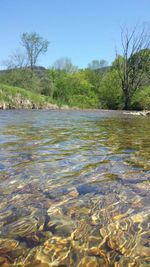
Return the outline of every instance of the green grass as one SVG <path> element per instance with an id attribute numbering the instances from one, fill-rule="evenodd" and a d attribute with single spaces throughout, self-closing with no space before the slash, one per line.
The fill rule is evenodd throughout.
<path id="1" fill-rule="evenodd" d="M 6 106 L 6 107 L 19 108 L 24 107 L 25 109 L 28 102 L 28 107 L 26 108 L 30 108 L 30 105 L 35 105 L 38 107 L 45 107 L 43 106 L 49 103 L 50 104 L 56 104 L 52 98 L 51 97 L 47 97 L 43 95 L 29 91 L 25 89 L 17 87 L 7 85 L 3 84 L 0 83 L 0 104 L 1 106 L 4 102 Z"/>

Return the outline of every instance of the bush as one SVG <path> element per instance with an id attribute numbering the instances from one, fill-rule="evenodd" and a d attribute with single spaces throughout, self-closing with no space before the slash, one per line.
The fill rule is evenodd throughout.
<path id="1" fill-rule="evenodd" d="M 98 100 L 94 94 L 93 97 L 89 97 L 84 95 L 75 95 L 73 96 L 72 96 L 69 103 L 71 107 L 78 107 L 82 109 L 98 108 Z"/>
<path id="2" fill-rule="evenodd" d="M 118 78 L 118 72 L 117 74 L 116 70 L 112 70 L 107 74 L 105 75 L 100 85 L 100 102 L 101 108 L 114 109 L 121 109 L 123 106 L 123 97 L 121 88 L 119 79 Z"/>
<path id="3" fill-rule="evenodd" d="M 133 96 L 131 104 L 131 108 L 135 110 L 150 110 L 150 87 L 146 87 L 142 89 L 141 90 L 136 92 Z"/>

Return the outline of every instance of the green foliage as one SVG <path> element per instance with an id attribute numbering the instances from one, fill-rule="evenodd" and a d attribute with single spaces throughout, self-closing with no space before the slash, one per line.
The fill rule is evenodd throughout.
<path id="1" fill-rule="evenodd" d="M 148 49 L 139 50 L 127 57 L 118 55 L 110 68 L 105 60 L 93 60 L 88 66 L 88 68 L 80 70 L 76 66 L 72 64 L 71 59 L 66 57 L 58 59 L 54 64 L 52 68 L 48 70 L 43 67 L 36 67 L 35 65 L 39 56 L 47 51 L 49 41 L 45 40 L 36 33 L 22 33 L 22 44 L 25 49 L 25 54 L 20 53 L 18 50 L 9 58 L 7 70 L 0 72 L 1 97 L 1 101 L 4 101 L 15 106 L 16 101 L 24 101 L 24 99 L 28 99 L 43 103 L 43 101 L 55 103 L 60 107 L 66 105 L 73 107 L 85 108 L 90 109 L 94 108 L 117 109 L 129 108 L 138 109 L 149 109 L 150 107 L 150 57 L 150 50 Z"/>
<path id="2" fill-rule="evenodd" d="M 23 33 L 21 37 L 22 44 L 26 51 L 30 67 L 32 69 L 34 65 L 36 65 L 38 57 L 42 54 L 47 52 L 49 42 L 46 40 L 45 40 L 35 32 L 32 33 Z"/>
<path id="3" fill-rule="evenodd" d="M 3 83 L 14 86 L 16 86 L 27 89 L 32 91 L 36 91 L 39 92 L 39 79 L 35 72 L 28 68 L 23 68 L 19 69 L 12 69 L 8 70 L 4 73 L 0 75 L 0 82 Z"/>
<path id="4" fill-rule="evenodd" d="M 128 63 L 131 68 L 131 71 L 129 77 L 129 81 L 131 81 L 130 83 L 132 84 L 132 82 L 135 78 L 135 83 L 137 86 L 138 87 L 134 88 L 134 83 L 132 86 L 133 88 L 133 92 L 137 90 L 141 87 L 146 86 L 149 82 L 150 84 L 150 77 L 149 79 L 150 73 L 150 49 L 143 49 L 138 52 L 134 54 L 129 58 Z"/>
<path id="5" fill-rule="evenodd" d="M 135 109 L 142 109 L 147 107 L 150 99 L 144 100 L 144 96 L 146 92 L 144 88 L 144 92 L 142 87 L 148 86 L 150 83 L 150 49 L 144 49 L 135 53 L 126 60 L 121 56 L 118 56 L 115 60 L 112 65 L 112 68 L 116 70 L 118 73 L 122 86 L 122 90 L 124 95 L 124 100 L 128 97 L 127 102 L 128 100 L 128 108 Z M 125 83 L 126 79 L 127 81 L 126 85 Z M 127 89 L 129 90 L 124 90 L 124 88 Z"/>
<path id="6" fill-rule="evenodd" d="M 98 98 L 95 93 L 94 93 L 92 84 L 88 83 L 90 82 L 84 78 L 83 72 L 73 73 L 69 74 L 61 71 L 58 71 L 54 82 L 55 84 L 54 98 L 62 104 L 67 104 L 71 106 L 75 106 L 83 108 L 97 108 L 98 106 Z"/>
<path id="7" fill-rule="evenodd" d="M 95 93 L 96 94 L 98 95 L 99 93 L 99 89 L 100 85 L 103 75 L 103 73 L 97 70 L 86 69 L 81 71 L 80 70 L 80 75 L 81 79 L 83 79 L 87 81 L 88 81 L 88 83 L 92 85 L 92 89 Z"/>
<path id="8" fill-rule="evenodd" d="M 78 107 L 82 109 L 87 109 L 96 108 L 94 109 L 98 108 L 98 100 L 94 94 L 92 97 L 84 95 L 73 95 L 70 100 L 70 103 L 69 103 L 71 107 Z"/>
<path id="9" fill-rule="evenodd" d="M 148 87 L 142 88 L 141 90 L 137 91 L 136 92 L 133 96 L 133 98 L 131 104 L 132 109 L 139 110 L 150 110 L 150 86 Z"/>
<path id="10" fill-rule="evenodd" d="M 117 56 L 113 62 L 112 63 L 112 68 L 116 70 L 118 69 L 118 66 L 121 66 L 121 70 L 122 69 L 125 62 L 124 57 L 120 55 L 117 55 Z"/>
<path id="11" fill-rule="evenodd" d="M 53 93 L 55 89 L 54 86 L 54 84 L 48 70 L 43 70 L 39 75 L 38 70 L 38 69 L 31 70 L 30 68 L 21 68 L 19 69 L 12 69 L 8 70 L 0 75 L 0 81 L 1 83 L 10 85 L 23 88 L 31 91 L 43 94 L 49 96 L 53 97 Z"/>
<path id="12" fill-rule="evenodd" d="M 57 59 L 49 70 L 42 67 L 36 66 L 39 56 L 47 52 L 49 42 L 35 32 L 31 33 L 23 33 L 21 37 L 21 43 L 24 49 L 23 51 L 17 50 L 2 64 L 8 68 L 4 71 L 0 71 L 0 81 L 1 89 L 0 93 L 1 101 L 12 102 L 13 104 L 13 99 L 21 99 L 17 101 L 23 101 L 28 98 L 32 99 L 37 97 L 37 101 L 45 101 L 58 104 L 60 106 L 67 105 L 71 107 L 87 108 L 126 109 L 132 108 L 137 109 L 150 109 L 150 64 L 149 31 L 143 26 L 139 31 L 137 27 L 130 33 L 126 27 L 122 29 L 122 44 L 123 48 L 122 55 L 118 55 L 110 67 L 105 60 L 92 60 L 86 69 L 79 70 L 68 57 L 64 57 Z"/>
<path id="13" fill-rule="evenodd" d="M 150 36 L 149 25 L 143 24 L 138 26 L 137 25 L 131 30 L 129 30 L 125 25 L 121 30 L 121 36 L 122 52 L 122 56 L 123 60 L 117 60 L 116 63 L 116 69 L 118 72 L 121 83 L 121 88 L 123 92 L 124 98 L 124 109 L 127 110 L 131 108 L 131 106 L 132 98 L 135 92 L 145 85 L 145 75 L 149 66 L 148 66 L 150 62 Z"/>
<path id="14" fill-rule="evenodd" d="M 20 105 L 21 101 L 29 100 L 31 103 L 35 103 L 40 104 L 44 103 L 45 100 L 46 102 L 46 98 L 40 94 L 34 93 L 24 89 L 17 87 L 6 85 L 0 83 L 0 103 L 5 102 L 5 104 L 8 104 L 12 106 L 17 107 L 17 104 Z M 51 100 L 52 102 L 52 99 Z"/>
<path id="15" fill-rule="evenodd" d="M 123 103 L 122 102 L 122 92 L 120 82 L 117 71 L 114 69 L 112 69 L 105 75 L 101 83 L 100 92 L 100 102 L 101 108 L 112 109 L 118 109 L 122 108 Z"/>
<path id="16" fill-rule="evenodd" d="M 40 78 L 39 79 L 39 86 L 41 94 L 48 96 L 53 97 L 53 96 L 55 89 L 55 85 L 53 81 L 53 79 L 50 74 L 50 71 L 49 70 L 45 70 L 42 74 Z"/>
<path id="17" fill-rule="evenodd" d="M 17 94 L 21 95 L 21 97 L 30 99 L 34 98 L 36 102 L 36 95 L 38 101 L 45 101 L 55 103 L 60 107 L 64 105 L 67 105 L 71 107 L 88 108 L 123 109 L 123 94 L 121 87 L 119 76 L 115 66 L 116 60 L 113 64 L 112 68 L 103 73 L 98 71 L 94 71 L 89 69 L 81 70 L 77 72 L 73 73 L 68 73 L 63 70 L 48 70 L 44 69 L 32 70 L 29 68 L 23 68 L 19 69 L 9 70 L 0 74 L 0 83 L 5 84 L 12 85 L 9 87 L 3 85 L 3 92 L 1 95 L 1 100 L 8 102 L 13 102 L 13 97 L 15 100 Z M 142 88 L 136 92 L 133 96 L 131 104 L 132 109 L 150 109 L 150 87 L 145 87 L 144 89 Z M 22 91 L 21 87 L 27 90 Z M 7 94 L 8 90 L 10 92 Z"/>

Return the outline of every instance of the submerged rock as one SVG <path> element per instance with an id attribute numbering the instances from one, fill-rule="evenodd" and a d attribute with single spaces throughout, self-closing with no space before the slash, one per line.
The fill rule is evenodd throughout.
<path id="1" fill-rule="evenodd" d="M 87 256 L 83 258 L 80 262 L 77 267 L 100 267 L 104 266 L 102 267 L 106 266 L 106 264 L 104 260 L 100 258 L 95 257 L 91 257 Z"/>
<path id="2" fill-rule="evenodd" d="M 4 255 L 13 250 L 16 249 L 19 244 L 19 242 L 15 240 L 11 239 L 7 239 L 8 238 L 4 239 L 0 239 L 0 255 L 4 254 Z"/>

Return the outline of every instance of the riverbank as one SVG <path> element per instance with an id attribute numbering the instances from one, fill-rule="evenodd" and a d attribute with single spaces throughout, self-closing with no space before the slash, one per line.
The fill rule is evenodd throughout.
<path id="1" fill-rule="evenodd" d="M 55 101 L 49 96 L 47 96 L 32 92 L 28 90 L 21 88 L 7 85 L 3 84 L 0 84 L 0 110 L 19 109 L 34 109 L 53 110 L 59 110 L 57 109 L 66 110 L 82 110 L 81 108 L 75 107 L 70 107 L 67 105 L 61 105 Z"/>
<path id="2" fill-rule="evenodd" d="M 0 84 L 0 109 L 4 110 L 7 109 L 59 109 L 59 106 L 55 103 L 54 102 L 52 98 L 26 90 L 22 88 L 9 86 L 9 85 Z"/>
<path id="3" fill-rule="evenodd" d="M 145 110 L 141 111 L 125 111 L 122 113 L 128 115 L 141 116 L 150 116 L 150 111 L 148 110 Z"/>
<path id="4" fill-rule="evenodd" d="M 61 106 L 56 103 L 54 103 L 54 100 L 50 97 L 39 94 L 26 90 L 22 88 L 14 87 L 8 85 L 0 84 L 0 109 L 2 110 L 15 109 L 33 109 L 54 110 L 73 110 L 96 111 L 100 111 L 100 109 L 84 109 L 77 107 L 70 107 L 67 105 L 61 105 Z M 149 110 L 146 110 L 142 111 L 123 111 L 123 114 L 129 115 L 142 116 L 150 116 L 150 112 Z M 102 111 L 106 111 L 104 110 L 102 109 Z"/>
<path id="5" fill-rule="evenodd" d="M 111 111 L 112 110 L 98 109 L 83 109 L 76 107 L 70 107 L 66 105 L 59 107 L 58 105 L 49 103 L 47 102 L 42 102 L 38 103 L 33 102 L 28 99 L 24 100 L 20 99 L 20 96 L 18 96 L 17 101 L 12 103 L 13 104 L 2 102 L 0 102 L 0 110 L 6 110 L 17 109 L 15 110 L 25 109 L 32 110 L 30 109 L 43 110 L 60 110 L 64 111 L 67 110 L 74 111 L 72 110 L 83 111 L 89 111 L 96 112 L 103 111 L 103 112 L 107 111 Z M 125 111 L 121 110 L 124 115 L 143 116 L 150 116 L 150 111 Z M 119 110 L 114 110 L 117 111 L 121 111 Z"/>

